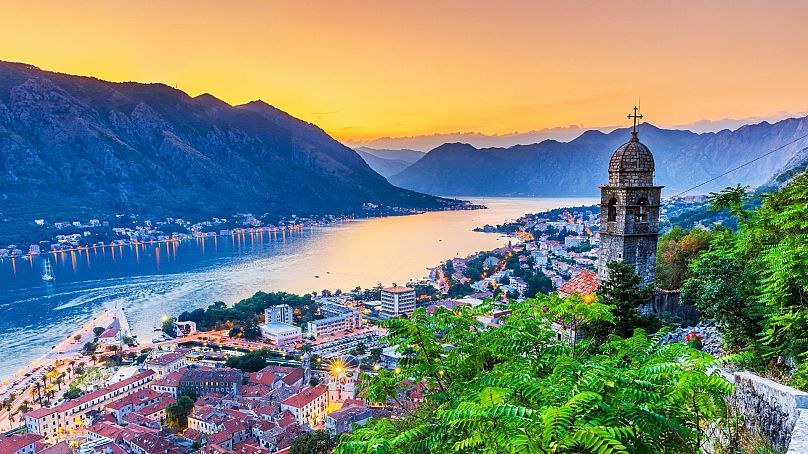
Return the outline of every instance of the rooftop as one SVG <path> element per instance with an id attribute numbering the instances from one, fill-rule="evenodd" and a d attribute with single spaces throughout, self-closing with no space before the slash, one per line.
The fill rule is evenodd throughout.
<path id="1" fill-rule="evenodd" d="M 0 452 L 7 453 L 13 453 L 38 441 L 43 439 L 45 437 L 35 434 L 29 433 L 27 434 L 15 434 L 8 437 L 0 437 Z"/>
<path id="2" fill-rule="evenodd" d="M 395 286 L 395 287 L 384 288 L 383 291 L 389 293 L 397 293 L 397 294 L 410 292 L 414 292 L 413 288 L 399 286 Z"/>
<path id="3" fill-rule="evenodd" d="M 269 332 L 273 334 L 287 332 L 290 330 L 300 330 L 300 328 L 295 326 L 280 322 L 270 322 L 261 325 L 261 329 L 266 332 Z"/>
<path id="4" fill-rule="evenodd" d="M 299 393 L 288 398 L 282 402 L 282 405 L 292 406 L 294 407 L 301 408 L 310 403 L 327 392 L 327 386 L 322 384 L 311 388 L 305 388 Z"/>
<path id="5" fill-rule="evenodd" d="M 83 395 L 75 399 L 71 400 L 50 408 L 41 408 L 30 412 L 26 414 L 26 418 L 30 417 L 36 419 L 55 413 L 62 412 L 92 401 L 107 394 L 145 378 L 150 377 L 156 373 L 152 370 L 148 370 L 106 387 Z"/>
<path id="6" fill-rule="evenodd" d="M 595 272 L 588 270 L 583 270 L 558 288 L 558 292 L 559 296 L 564 296 L 576 293 L 583 295 L 587 295 L 596 291 L 598 286 L 598 277 Z"/>

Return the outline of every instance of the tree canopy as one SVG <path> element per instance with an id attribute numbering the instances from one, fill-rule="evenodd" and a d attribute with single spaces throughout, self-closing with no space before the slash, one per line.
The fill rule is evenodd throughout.
<path id="1" fill-rule="evenodd" d="M 615 453 L 626 452 L 651 453 L 698 452 L 706 443 L 705 429 L 726 412 L 724 397 L 730 394 L 732 387 L 714 368 L 720 363 L 710 356 L 682 344 L 662 344 L 639 329 L 626 339 L 612 335 L 600 347 L 588 338 L 572 345 L 559 340 L 549 326 L 560 318 L 572 317 L 583 322 L 613 321 L 613 307 L 575 295 L 562 300 L 553 295 L 511 303 L 512 314 L 502 326 L 486 329 L 475 319 L 491 307 L 438 309 L 431 315 L 418 308 L 410 319 L 396 319 L 383 322 L 389 331 L 388 342 L 404 355 L 397 369 L 362 376 L 366 400 L 391 404 L 402 412 L 405 418 L 376 420 L 350 434 L 343 435 L 335 453 L 562 453 Z M 414 410 L 400 399 L 403 393 L 413 383 L 425 383 L 424 402 Z"/>

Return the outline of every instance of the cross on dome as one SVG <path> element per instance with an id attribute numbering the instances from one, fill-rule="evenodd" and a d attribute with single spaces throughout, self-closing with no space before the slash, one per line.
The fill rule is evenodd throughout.
<path id="1" fill-rule="evenodd" d="M 637 128 L 638 124 L 637 120 L 643 118 L 643 115 L 637 113 L 639 109 L 636 105 L 633 109 L 633 115 L 631 114 L 628 115 L 627 118 L 632 118 L 633 120 L 633 125 L 632 136 L 636 138 L 637 132 Z"/>

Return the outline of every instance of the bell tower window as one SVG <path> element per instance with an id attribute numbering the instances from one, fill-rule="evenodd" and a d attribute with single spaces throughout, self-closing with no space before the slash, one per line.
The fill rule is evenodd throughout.
<path id="1" fill-rule="evenodd" d="M 617 216 L 617 212 L 616 207 L 617 201 L 614 197 L 609 200 L 607 207 L 607 220 L 608 222 L 612 222 L 616 221 Z"/>
<path id="2" fill-rule="evenodd" d="M 638 222 L 648 222 L 648 216 L 649 206 L 648 208 L 649 203 L 647 198 L 643 197 L 638 200 Z"/>

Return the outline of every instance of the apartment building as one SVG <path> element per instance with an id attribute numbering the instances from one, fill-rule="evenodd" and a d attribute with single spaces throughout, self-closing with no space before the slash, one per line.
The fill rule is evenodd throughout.
<path id="1" fill-rule="evenodd" d="M 121 381 L 50 408 L 40 408 L 25 414 L 25 422 L 28 432 L 41 435 L 49 441 L 55 440 L 59 437 L 70 433 L 81 427 L 86 427 L 85 414 L 91 410 L 100 410 L 113 400 L 119 398 L 127 396 L 147 386 L 155 378 L 155 371 L 148 370 Z"/>
<path id="2" fill-rule="evenodd" d="M 381 315 L 386 318 L 390 318 L 402 316 L 410 316 L 413 312 L 415 308 L 415 290 L 408 287 L 395 286 L 397 287 L 386 288 L 381 291 L 381 298 L 382 304 Z"/>

